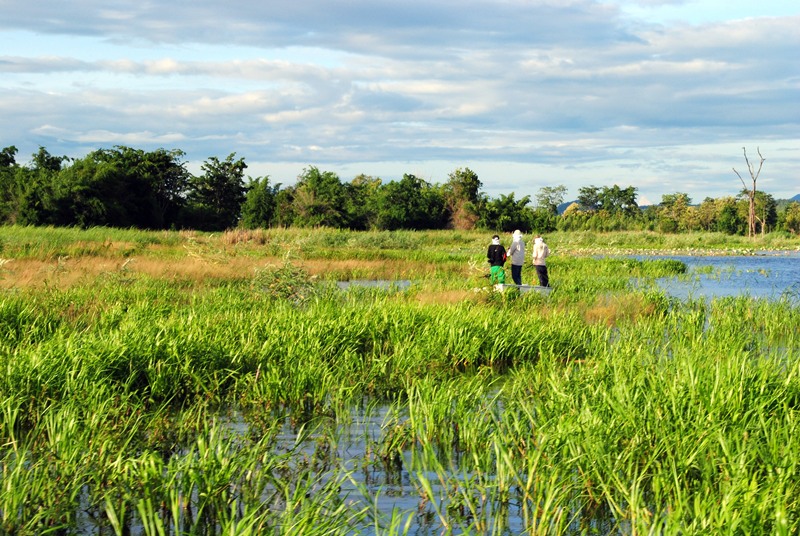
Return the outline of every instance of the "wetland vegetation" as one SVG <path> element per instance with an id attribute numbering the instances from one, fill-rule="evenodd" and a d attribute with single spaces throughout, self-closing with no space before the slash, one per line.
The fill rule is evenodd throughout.
<path id="1" fill-rule="evenodd" d="M 800 314 L 797 299 L 762 300 L 744 296 L 704 300 L 670 298 L 653 281 L 685 272 L 687 266 L 674 260 L 623 257 L 650 253 L 713 254 L 799 249 L 797 239 L 768 235 L 757 240 L 718 234 L 556 233 L 549 235 L 552 294 L 492 293 L 484 276 L 487 234 L 472 231 L 358 232 L 324 229 L 278 229 L 205 233 L 11 227 L 0 228 L 0 533 L 17 534 L 218 535 L 293 534 L 794 534 L 800 532 Z M 409 280 L 408 288 L 339 288 L 337 282 L 358 279 Z"/>

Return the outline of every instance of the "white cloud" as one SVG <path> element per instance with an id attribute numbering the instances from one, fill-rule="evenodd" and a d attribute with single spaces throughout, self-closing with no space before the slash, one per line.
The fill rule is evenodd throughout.
<path id="1" fill-rule="evenodd" d="M 76 155 L 113 144 L 184 149 L 193 163 L 234 152 L 247 159 L 250 171 L 288 184 L 309 164 L 338 172 L 345 181 L 361 172 L 393 179 L 410 172 L 440 183 L 458 166 L 476 170 L 489 193 L 534 194 L 541 186 L 566 184 L 573 196 L 585 185 L 636 185 L 642 195 L 658 201 L 662 194 L 686 190 L 694 199 L 738 192 L 730 167 L 741 163 L 741 146 L 760 147 L 767 157 L 763 184 L 773 186 L 778 197 L 797 194 L 800 70 L 795 57 L 800 45 L 798 8 L 780 13 L 753 8 L 753 17 L 725 17 L 724 5 L 700 19 L 662 17 L 666 9 L 678 14 L 699 7 L 695 2 L 598 3 L 593 1 L 456 1 L 308 2 L 281 5 L 236 1 L 223 5 L 205 0 L 190 3 L 73 1 L 14 2 L 0 3 L 0 33 L 10 37 L 0 60 L 0 120 L 4 124 L 3 145 L 17 145 L 22 160 L 42 145 L 54 154 Z"/>

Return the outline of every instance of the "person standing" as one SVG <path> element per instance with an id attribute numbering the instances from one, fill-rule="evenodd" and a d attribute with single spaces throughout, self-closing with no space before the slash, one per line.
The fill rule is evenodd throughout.
<path id="1" fill-rule="evenodd" d="M 522 238 L 522 234 L 520 230 L 515 230 L 512 236 L 512 245 L 507 249 L 507 254 L 511 259 L 511 273 L 512 279 L 516 285 L 522 285 L 522 269 L 524 264 L 525 254 L 525 243 Z"/>
<path id="2" fill-rule="evenodd" d="M 539 286 L 545 287 L 549 287 L 549 278 L 546 263 L 546 259 L 549 254 L 549 248 L 541 236 L 537 236 L 534 241 L 532 257 L 534 266 L 536 271 L 539 282 Z"/>
<path id="3" fill-rule="evenodd" d="M 490 265 L 490 283 L 495 284 L 505 284 L 505 275 L 504 266 L 506 259 L 506 249 L 501 245 L 499 235 L 494 235 L 487 251 L 487 259 Z"/>

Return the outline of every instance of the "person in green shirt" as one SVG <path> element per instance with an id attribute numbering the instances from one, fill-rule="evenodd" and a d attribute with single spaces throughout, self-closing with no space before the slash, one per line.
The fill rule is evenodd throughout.
<path id="1" fill-rule="evenodd" d="M 499 235 L 494 235 L 487 251 L 487 259 L 490 265 L 490 283 L 495 284 L 505 284 L 505 275 L 504 266 L 506 259 L 506 249 L 501 245 Z"/>

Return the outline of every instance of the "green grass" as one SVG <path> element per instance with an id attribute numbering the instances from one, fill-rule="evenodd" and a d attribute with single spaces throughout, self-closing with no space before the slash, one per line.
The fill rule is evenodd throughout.
<path id="1" fill-rule="evenodd" d="M 250 235 L 195 236 L 127 231 L 5 228 L 2 255 L 20 262 L 64 253 L 94 260 L 101 243 L 110 259 L 129 254 L 117 242 L 135 243 L 135 254 L 168 260 L 254 257 L 259 269 L 206 281 L 118 270 L 78 279 L 67 285 L 13 285 L 0 295 L 0 532 L 20 534 L 76 533 L 207 534 L 434 533 L 623 534 L 794 534 L 800 530 L 800 445 L 797 432 L 800 403 L 800 312 L 794 302 L 729 298 L 710 301 L 670 299 L 650 284 L 654 278 L 680 274 L 686 267 L 675 261 L 555 254 L 549 267 L 556 287 L 549 296 L 491 293 L 478 273 L 468 276 L 468 263 L 483 256 L 485 237 L 477 233 L 350 233 L 339 231 L 271 231 Z M 363 288 L 341 292 L 325 277 L 312 278 L 306 260 L 327 256 L 348 260 L 381 259 L 415 265 L 441 264 L 446 266 L 402 292 Z M 359 439 L 357 408 L 387 411 L 380 434 Z M 268 264 L 256 256 L 270 243 L 303 245 L 304 255 Z M 415 506 L 392 509 L 391 481 L 406 478 L 405 499 Z M 599 237 L 552 236 L 550 244 L 569 244 L 573 251 Z M 367 481 L 364 472 L 384 474 L 384 483 Z"/>

